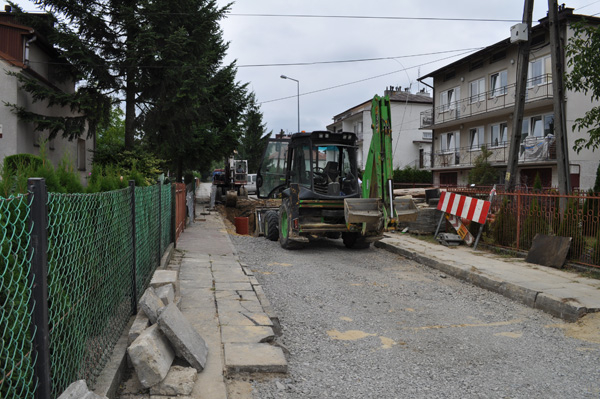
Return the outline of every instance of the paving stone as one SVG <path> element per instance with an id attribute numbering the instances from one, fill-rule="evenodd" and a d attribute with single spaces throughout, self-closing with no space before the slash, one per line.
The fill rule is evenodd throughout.
<path id="1" fill-rule="evenodd" d="M 157 296 L 161 299 L 165 306 L 171 303 L 175 303 L 175 293 L 174 286 L 171 284 L 167 284 L 162 286 L 155 289 L 155 292 Z"/>
<path id="2" fill-rule="evenodd" d="M 222 326 L 221 331 L 222 343 L 260 343 L 273 341 L 275 335 L 273 330 L 271 327 L 263 326 Z"/>
<path id="3" fill-rule="evenodd" d="M 67 388 L 57 399 L 98 399 L 105 398 L 107 397 L 98 395 L 93 392 L 89 391 L 85 380 L 80 380 L 72 383 Z"/>
<path id="4" fill-rule="evenodd" d="M 206 364 L 208 352 L 208 348 L 204 340 L 175 305 L 173 304 L 167 306 L 161 314 L 158 320 L 158 324 L 161 330 L 170 341 L 178 356 L 183 358 L 189 362 L 199 372 L 203 370 Z"/>
<path id="5" fill-rule="evenodd" d="M 217 308 L 219 313 L 228 312 L 251 312 L 255 313 L 264 311 L 258 299 L 252 300 L 221 299 L 217 301 Z"/>
<path id="6" fill-rule="evenodd" d="M 191 394 L 198 375 L 197 370 L 190 367 L 172 366 L 164 380 L 150 389 L 150 394 L 155 395 L 174 396 L 189 395 Z"/>
<path id="7" fill-rule="evenodd" d="M 160 313 L 165 306 L 162 300 L 157 296 L 155 291 L 153 287 L 148 287 L 142 296 L 139 304 L 142 309 L 150 321 L 151 324 L 156 324 L 157 320 Z"/>
<path id="8" fill-rule="evenodd" d="M 251 372 L 262 372 L 287 373 L 287 362 L 284 354 L 281 348 L 264 343 L 246 344 L 248 343 L 224 343 L 225 363 L 226 371 L 230 373 Z"/>
<path id="9" fill-rule="evenodd" d="M 142 385 L 147 388 L 157 384 L 165 378 L 175 357 L 175 353 L 168 340 L 161 332 L 156 324 L 145 330 L 129 347 L 127 350 L 133 364 L 139 380 Z M 176 305 L 169 305 L 174 307 Z"/>
<path id="10" fill-rule="evenodd" d="M 156 270 L 153 275 L 150 285 L 151 287 L 156 288 L 167 284 L 171 284 L 175 285 L 178 279 L 177 272 L 172 270 Z"/>
<path id="11" fill-rule="evenodd" d="M 142 311 L 138 311 L 138 312 L 133 322 L 128 334 L 128 345 L 131 345 L 135 340 L 144 330 L 150 326 L 150 321 L 146 314 Z"/>
<path id="12" fill-rule="evenodd" d="M 224 282 L 215 282 L 215 290 L 218 291 L 251 291 L 253 290 L 252 285 L 248 282 L 234 282 L 230 283 Z"/>
<path id="13" fill-rule="evenodd" d="M 219 320 L 221 325 L 232 326 L 272 326 L 272 322 L 268 316 L 268 315 L 263 312 L 245 312 L 219 312 Z"/>

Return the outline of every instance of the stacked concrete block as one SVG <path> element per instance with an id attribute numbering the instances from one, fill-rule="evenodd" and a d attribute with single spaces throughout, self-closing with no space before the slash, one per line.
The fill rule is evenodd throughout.
<path id="1" fill-rule="evenodd" d="M 155 289 L 155 292 L 157 296 L 161 299 L 165 306 L 175 302 L 175 292 L 174 288 L 172 284 L 166 284 Z"/>
<path id="2" fill-rule="evenodd" d="M 162 311 L 158 321 L 159 328 L 172 344 L 178 356 L 184 358 L 193 367 L 200 372 L 204 369 L 208 353 L 208 348 L 204 340 L 184 316 L 175 304 L 170 304 Z"/>
<path id="3" fill-rule="evenodd" d="M 168 340 L 160 331 L 157 325 L 153 325 L 142 332 L 134 342 L 128 347 L 128 353 L 133 364 L 137 375 L 141 383 L 145 388 L 149 388 L 161 382 L 166 376 L 172 364 L 175 357 L 175 353 Z"/>
<path id="4" fill-rule="evenodd" d="M 57 399 L 108 399 L 104 396 L 100 396 L 93 392 L 89 391 L 85 380 L 80 380 L 72 383 Z"/>
<path id="5" fill-rule="evenodd" d="M 158 384 L 150 388 L 151 395 L 158 395 L 171 397 L 174 396 L 187 396 L 191 394 L 198 375 L 196 369 L 190 367 L 172 366 L 166 377 Z"/>
<path id="6" fill-rule="evenodd" d="M 155 324 L 157 321 L 160 313 L 165 306 L 163 302 L 156 294 L 155 290 L 150 286 L 144 293 L 141 298 L 139 305 L 150 321 L 151 324 Z"/>

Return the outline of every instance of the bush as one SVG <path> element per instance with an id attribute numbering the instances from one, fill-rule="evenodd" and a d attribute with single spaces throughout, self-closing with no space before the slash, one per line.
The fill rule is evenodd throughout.
<path id="1" fill-rule="evenodd" d="M 490 227 L 491 232 L 491 236 L 496 243 L 501 246 L 512 247 L 516 242 L 516 230 L 517 222 L 510 208 L 510 204 L 507 198 L 505 197 L 493 223 Z"/>
<path id="2" fill-rule="evenodd" d="M 22 170 L 27 167 L 37 168 L 42 166 L 44 161 L 41 157 L 30 154 L 17 154 L 4 157 L 4 170 L 9 171 L 15 172 L 18 170 Z"/>
<path id="3" fill-rule="evenodd" d="M 433 176 L 431 172 L 427 170 L 423 170 L 415 168 L 408 166 L 402 169 L 398 168 L 393 171 L 393 183 L 417 183 L 432 184 L 433 180 Z"/>
<path id="4" fill-rule="evenodd" d="M 519 248 L 522 250 L 529 250 L 536 234 L 549 234 L 549 225 L 547 221 L 544 217 L 544 213 L 540 206 L 537 198 L 533 197 L 531 203 L 527 216 L 522 224 L 519 241 Z"/>
<path id="5" fill-rule="evenodd" d="M 571 259 L 579 259 L 583 253 L 585 248 L 585 241 L 580 228 L 581 217 L 580 216 L 578 203 L 576 199 L 569 199 L 567 206 L 557 233 L 558 236 L 567 237 L 572 237 L 571 247 L 570 248 L 568 257 Z"/>
<path id="6" fill-rule="evenodd" d="M 498 182 L 498 172 L 488 161 L 488 159 L 493 153 L 484 146 L 481 146 L 481 155 L 478 155 L 474 162 L 474 167 L 469 171 L 468 178 L 469 184 L 484 185 L 492 185 Z"/>

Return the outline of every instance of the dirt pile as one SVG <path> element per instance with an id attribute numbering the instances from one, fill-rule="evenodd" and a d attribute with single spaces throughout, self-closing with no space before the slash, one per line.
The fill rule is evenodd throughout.
<path id="1" fill-rule="evenodd" d="M 227 229 L 230 234 L 236 234 L 235 221 L 235 217 L 248 217 L 249 233 L 251 235 L 257 235 L 256 216 L 255 212 L 257 208 L 278 208 L 280 204 L 280 200 L 267 199 L 269 200 L 248 198 L 246 199 L 238 198 L 237 201 L 236 207 L 227 207 L 221 203 L 216 206 L 217 211 L 221 214 L 226 221 L 226 225 Z"/>

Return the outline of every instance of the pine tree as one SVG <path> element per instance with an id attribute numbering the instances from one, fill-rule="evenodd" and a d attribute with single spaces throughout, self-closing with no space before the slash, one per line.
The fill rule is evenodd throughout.
<path id="1" fill-rule="evenodd" d="M 262 120 L 263 116 L 255 100 L 254 95 L 250 96 L 250 103 L 243 118 L 243 135 L 241 139 L 239 150 L 239 158 L 248 160 L 248 169 L 250 173 L 256 173 L 261 163 L 264 150 L 273 132 L 266 133 L 266 129 Z"/>

